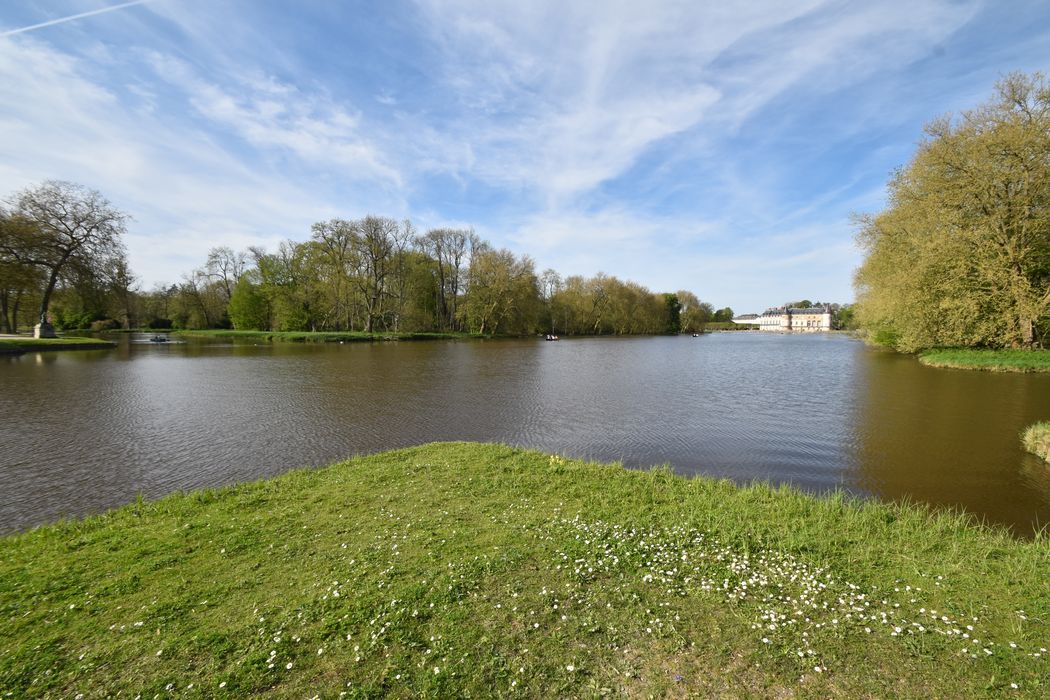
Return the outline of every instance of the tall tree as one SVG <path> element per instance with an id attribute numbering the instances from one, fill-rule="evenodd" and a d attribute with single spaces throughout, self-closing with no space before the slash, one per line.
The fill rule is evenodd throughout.
<path id="1" fill-rule="evenodd" d="M 681 330 L 681 310 L 682 306 L 677 294 L 665 293 L 663 296 L 667 316 L 665 328 L 668 334 L 678 334 Z"/>
<path id="2" fill-rule="evenodd" d="M 17 331 L 20 307 L 24 301 L 42 286 L 42 275 L 38 267 L 20 261 L 3 246 L 3 240 L 12 248 L 20 249 L 25 245 L 20 239 L 36 235 L 35 229 L 27 222 L 16 217 L 9 216 L 0 209 L 0 333 L 12 333 Z"/>
<path id="3" fill-rule="evenodd" d="M 11 215 L 24 223 L 16 235 L 8 236 L 13 227 L 4 227 L 0 232 L 0 255 L 23 264 L 37 266 L 42 270 L 46 279 L 40 303 L 39 316 L 42 332 L 47 333 L 50 327 L 48 312 L 52 296 L 65 270 L 74 262 L 90 267 L 100 262 L 123 256 L 121 240 L 129 216 L 118 210 L 98 192 L 73 183 L 61 181 L 47 181 L 37 187 L 25 189 L 11 200 Z"/>
<path id="4" fill-rule="evenodd" d="M 519 259 L 507 249 L 496 250 L 478 247 L 471 257 L 468 275 L 468 288 L 461 312 L 466 318 L 471 329 L 481 334 L 503 332 L 518 334 L 531 333 L 535 325 L 539 306 L 539 288 L 532 260 L 526 256 Z"/>
<path id="5" fill-rule="evenodd" d="M 114 260 L 108 276 L 108 285 L 113 296 L 115 316 L 125 330 L 130 329 L 134 314 L 136 278 L 124 257 Z"/>
<path id="6" fill-rule="evenodd" d="M 467 260 L 473 250 L 480 247 L 481 241 L 472 230 L 462 229 L 441 228 L 431 230 L 416 241 L 425 254 L 429 255 L 433 260 L 438 283 L 438 307 L 442 322 L 442 330 L 455 329 L 459 316 L 457 307 Z"/>
<path id="7" fill-rule="evenodd" d="M 857 316 L 862 326 L 883 340 L 907 351 L 939 345 L 1035 346 L 1041 324 L 1050 323 L 1050 87 L 1041 75 L 1012 74 L 999 82 L 994 100 L 955 119 L 945 117 L 930 123 L 913 161 L 890 181 L 890 206 L 879 215 L 861 218 L 858 238 L 868 254 L 856 277 L 858 292 Z"/>
<path id="8" fill-rule="evenodd" d="M 210 249 L 204 269 L 209 278 L 218 282 L 227 304 L 232 296 L 234 287 L 247 268 L 248 255 L 244 252 L 236 252 L 227 245 Z"/>
<path id="9" fill-rule="evenodd" d="M 711 304 L 705 302 L 701 302 L 695 294 L 687 290 L 680 290 L 675 293 L 681 305 L 680 313 L 681 329 L 686 332 L 694 332 L 701 331 L 707 323 L 711 321 L 714 313 Z"/>
<path id="10" fill-rule="evenodd" d="M 355 222 L 342 219 L 331 219 L 327 221 L 315 223 L 311 228 L 311 238 L 318 246 L 320 266 L 318 272 L 325 280 L 329 299 L 329 309 L 327 315 L 333 322 L 334 327 L 341 330 L 353 330 L 354 305 L 353 296 L 354 292 L 353 277 L 359 267 L 359 231 Z"/>

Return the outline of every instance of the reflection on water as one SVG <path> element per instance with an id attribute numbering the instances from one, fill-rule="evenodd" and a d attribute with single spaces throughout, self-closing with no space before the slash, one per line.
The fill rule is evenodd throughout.
<path id="1" fill-rule="evenodd" d="M 815 492 L 839 487 L 863 495 L 958 506 L 1027 534 L 1050 518 L 1050 469 L 1020 449 L 1018 434 L 1027 423 L 1050 417 L 1050 376 L 971 373 L 925 368 L 911 358 L 875 351 L 842 336 L 729 333 L 700 337 L 562 340 L 559 344 L 528 340 L 327 345 L 225 343 L 123 344 L 114 351 L 52 353 L 0 358 L 0 531 L 16 530 L 63 516 L 95 512 L 135 498 L 266 477 L 297 466 L 324 464 L 350 455 L 437 440 L 498 441 L 640 467 L 668 463 L 681 473 L 789 482 Z"/>
<path id="2" fill-rule="evenodd" d="M 1027 424 L 1050 417 L 1050 384 L 1046 376 L 929 369 L 910 358 L 887 352 L 873 352 L 864 364 L 856 390 L 858 398 L 854 424 L 863 427 L 857 447 L 857 486 L 884 499 L 909 499 L 965 508 L 991 521 L 1015 524 L 1025 529 L 1048 522 L 1050 497 L 1050 467 L 1021 448 L 1020 433 Z"/>

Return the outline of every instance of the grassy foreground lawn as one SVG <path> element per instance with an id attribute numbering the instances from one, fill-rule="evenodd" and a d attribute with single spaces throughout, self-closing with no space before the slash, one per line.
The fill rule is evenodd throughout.
<path id="1" fill-rule="evenodd" d="M 0 539 L 0 689 L 17 697 L 245 697 L 568 697 L 573 696 L 1046 697 L 1050 690 L 1050 540 L 1023 541 L 916 508 L 812 498 L 791 490 L 678 477 L 665 470 L 638 472 L 496 445 L 447 443 L 389 452 L 228 489 L 181 495 Z"/>
<path id="2" fill-rule="evenodd" d="M 172 335 L 190 338 L 207 338 L 257 340 L 267 342 L 368 342 L 388 340 L 413 340 L 470 338 L 475 336 L 463 333 L 398 333 L 392 332 L 376 333 L 354 332 L 290 332 L 239 330 L 224 330 L 191 330 L 173 331 Z"/>
<path id="3" fill-rule="evenodd" d="M 1050 422 L 1039 422 L 1028 427 L 1025 431 L 1022 438 L 1025 449 L 1050 463 Z"/>
<path id="4" fill-rule="evenodd" d="M 931 350 L 920 353 L 919 360 L 924 364 L 937 367 L 1009 372 L 1050 372 L 1050 350 L 1005 350 L 948 348 Z"/>
<path id="5" fill-rule="evenodd" d="M 0 353 L 23 352 L 50 350 L 97 349 L 105 349 L 115 347 L 115 342 L 87 337 L 38 338 L 26 337 L 2 337 L 0 341 Z"/>

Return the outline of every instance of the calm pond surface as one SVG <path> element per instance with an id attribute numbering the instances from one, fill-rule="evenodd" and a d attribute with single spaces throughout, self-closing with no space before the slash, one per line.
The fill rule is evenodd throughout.
<path id="1" fill-rule="evenodd" d="M 638 467 L 667 463 L 680 473 L 790 483 L 816 493 L 838 488 L 863 496 L 957 506 L 1025 535 L 1050 522 L 1050 468 L 1020 448 L 1019 433 L 1029 423 L 1050 417 L 1050 375 L 995 374 L 926 368 L 913 358 L 876 350 L 840 335 L 781 335 L 738 332 L 689 337 L 567 339 L 553 344 L 538 340 L 442 341 L 335 345 L 195 343 L 163 345 L 122 341 L 118 350 L 41 353 L 0 357 L 0 532 L 16 531 L 63 517 L 101 511 L 136 499 L 272 476 L 297 466 L 325 464 L 351 455 L 438 440 L 496 441 Z"/>

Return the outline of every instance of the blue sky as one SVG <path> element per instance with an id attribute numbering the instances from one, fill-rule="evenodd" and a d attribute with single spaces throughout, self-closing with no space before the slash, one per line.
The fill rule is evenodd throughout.
<path id="1" fill-rule="evenodd" d="M 151 0 L 134 4 L 97 0 L 27 0 L 0 4 L 0 197 L 46 179 L 67 179 L 93 187 L 134 217 L 126 243 L 132 265 L 147 288 L 200 266 L 213 245 L 275 247 L 283 239 L 305 240 L 315 220 L 376 214 L 412 219 L 417 228 L 470 225 L 483 237 L 567 275 L 606 272 L 663 291 L 687 288 L 713 304 L 748 313 L 797 298 L 850 301 L 852 272 L 860 261 L 849 216 L 882 208 L 890 172 L 910 159 L 927 121 L 989 99 L 997 79 L 1011 70 L 1050 72 L 1050 3 L 1023 0 L 659 2 L 495 1 L 339 2 L 328 0 Z"/>

